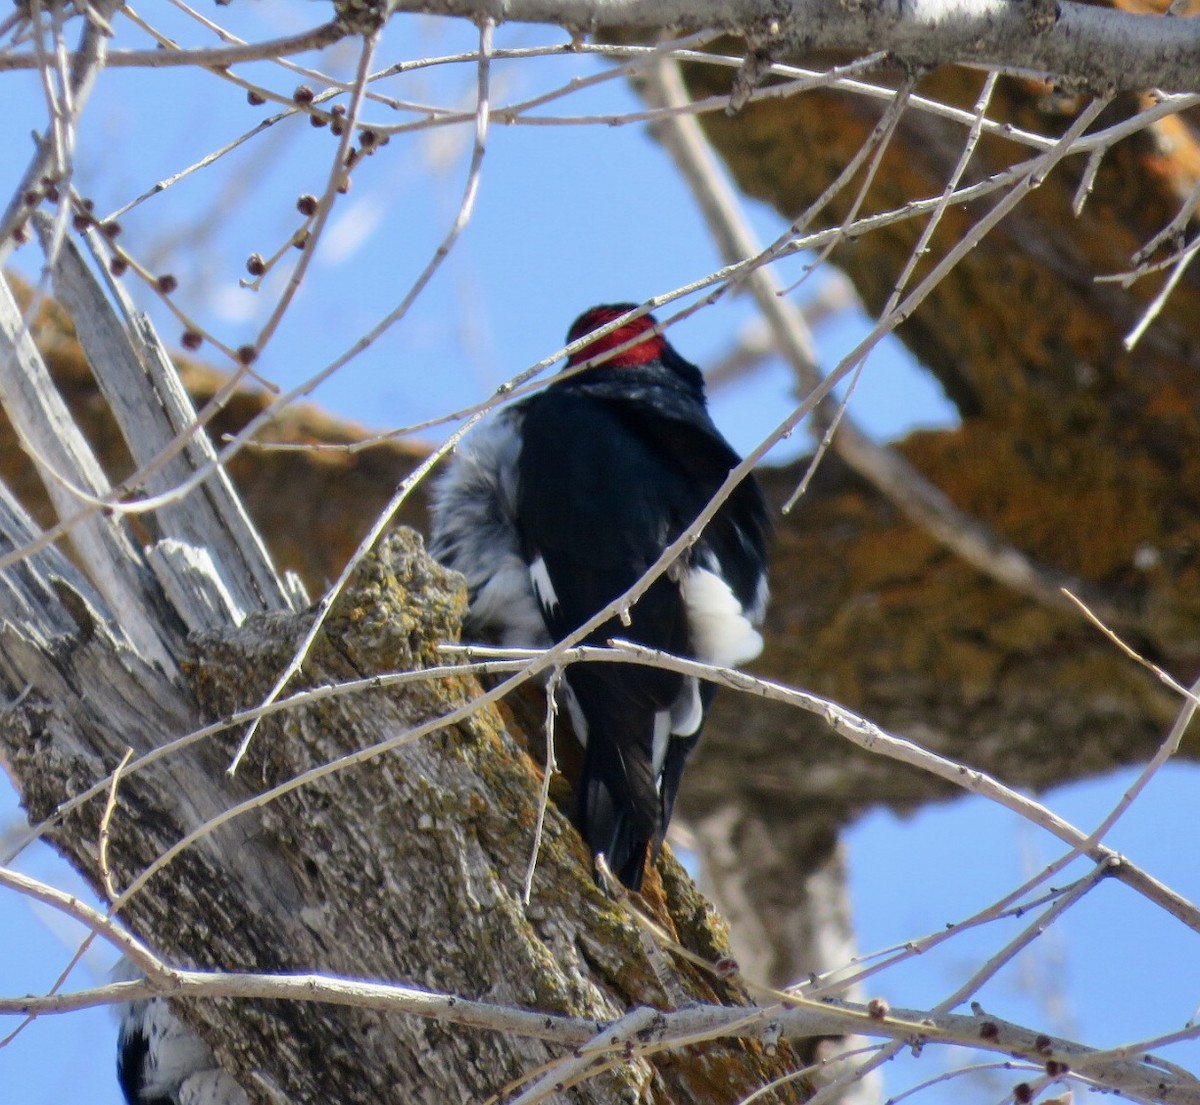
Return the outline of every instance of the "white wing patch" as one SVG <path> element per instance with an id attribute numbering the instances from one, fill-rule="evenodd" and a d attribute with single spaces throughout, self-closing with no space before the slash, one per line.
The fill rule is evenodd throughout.
<path id="1" fill-rule="evenodd" d="M 672 735 L 683 737 L 691 736 L 699 729 L 704 719 L 703 710 L 699 692 L 699 681 L 693 677 L 687 677 L 679 694 L 670 709 L 670 726 Z"/>
<path id="2" fill-rule="evenodd" d="M 657 712 L 654 717 L 652 752 L 652 764 L 657 784 L 661 785 L 661 778 L 662 770 L 671 737 L 671 710 L 663 710 Z"/>
<path id="3" fill-rule="evenodd" d="M 763 646 L 762 638 L 751 622 L 760 618 L 766 603 L 765 575 L 760 582 L 754 606 L 748 615 L 729 586 L 721 577 L 719 563 L 710 552 L 705 558 L 708 567 L 693 566 L 682 582 L 682 594 L 686 605 L 693 652 L 700 661 L 726 667 L 736 666 L 759 655 Z M 653 766 L 661 785 L 661 773 L 671 738 L 687 738 L 698 732 L 704 720 L 699 681 L 693 677 L 687 677 L 670 709 L 656 713 L 653 737 Z"/>
<path id="4" fill-rule="evenodd" d="M 528 566 L 529 577 L 541 608 L 549 612 L 559 607 L 559 601 L 548 572 L 544 558 L 539 554 Z"/>
<path id="5" fill-rule="evenodd" d="M 762 650 L 763 640 L 727 583 L 714 571 L 701 567 L 692 567 L 683 583 L 683 594 L 686 603 L 694 653 L 700 661 L 726 667 L 733 667 L 757 657 Z"/>

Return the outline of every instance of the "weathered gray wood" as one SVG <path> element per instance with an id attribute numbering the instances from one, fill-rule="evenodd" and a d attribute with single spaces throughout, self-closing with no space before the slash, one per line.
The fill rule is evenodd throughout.
<path id="1" fill-rule="evenodd" d="M 166 538 L 145 549 L 147 558 L 168 599 L 179 614 L 190 633 L 230 626 L 240 626 L 248 612 L 238 604 L 225 584 L 208 549 L 187 544 L 172 538 Z"/>
<path id="2" fill-rule="evenodd" d="M 36 569 L 24 561 L 12 567 L 0 570 L 0 633 L 19 625 L 30 642 L 48 650 L 63 638 L 92 630 L 85 627 L 100 624 L 108 625 L 114 648 L 131 648 L 121 628 L 111 623 L 104 600 L 91 584 L 56 546 L 50 545 L 36 554 Z M 37 527 L 0 482 L 0 555 L 27 544 L 37 535 Z M 11 681 L 20 678 L 19 672 L 13 671 Z M 5 658 L 0 650 L 0 663 Z"/>
<path id="3" fill-rule="evenodd" d="M 20 755 L 10 761 L 16 782 L 26 796 L 51 787 L 63 788 L 62 799 L 81 792 L 108 774 L 130 747 L 139 756 L 196 727 L 200 719 L 192 694 L 143 659 L 102 596 L 71 561 L 53 546 L 46 546 L 0 572 L 0 686 L 28 692 L 21 706 L 0 717 L 0 730 L 11 734 L 10 725 L 21 726 L 36 717 L 53 739 L 34 753 L 49 757 L 42 771 L 22 771 Z M 206 823 L 230 803 L 222 779 L 195 771 L 194 753 L 166 758 L 155 770 L 159 786 L 177 787 L 179 791 L 158 816 L 180 831 Z M 39 532 L 25 512 L 0 483 L 0 556 L 29 543 Z M 213 840 L 200 843 L 199 850 L 228 863 L 245 839 L 245 829 L 220 830 Z M 238 877 L 263 892 L 262 867 L 253 867 Z M 80 847 L 91 852 L 94 879 L 96 820 Z M 277 886 L 266 892 L 273 897 L 281 895 Z"/>
<path id="4" fill-rule="evenodd" d="M 136 311 L 120 283 L 105 276 L 111 293 L 125 317 L 123 326 L 96 278 L 72 240 L 66 240 L 53 260 L 52 273 L 56 295 L 69 311 L 99 387 L 116 420 L 137 467 L 149 469 L 141 485 L 151 495 L 166 495 L 216 458 L 214 448 L 197 419 L 195 409 L 149 317 Z M 217 468 L 198 488 L 180 500 L 163 505 L 148 518 L 159 534 L 209 551 L 216 564 L 229 566 L 222 574 L 225 585 L 242 611 L 299 609 L 277 575 L 265 547 L 223 468 Z M 34 221 L 45 240 L 50 221 L 40 217 Z"/>
<path id="5" fill-rule="evenodd" d="M 311 600 L 301 576 L 295 570 L 287 569 L 282 574 L 282 584 L 287 594 L 290 605 L 293 610 L 299 611 L 310 605 Z"/>
<path id="6" fill-rule="evenodd" d="M 75 486 L 90 496 L 104 496 L 111 488 L 92 451 L 74 423 L 26 327 L 19 307 L 5 279 L 0 275 L 0 402 L 32 459 L 37 465 L 61 520 L 75 517 L 84 505 L 60 480 Z M 175 656 L 180 646 L 180 627 L 159 597 L 159 592 L 141 556 L 119 519 L 102 512 L 91 510 L 70 527 L 71 540 L 98 587 L 113 608 L 122 611 L 122 625 L 139 652 L 172 674 L 175 670 Z"/>

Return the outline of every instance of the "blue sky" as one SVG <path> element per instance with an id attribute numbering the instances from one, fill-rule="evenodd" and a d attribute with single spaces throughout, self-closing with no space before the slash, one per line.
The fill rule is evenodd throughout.
<path id="1" fill-rule="evenodd" d="M 688 193 L 641 126 L 494 127 L 473 222 L 408 317 L 316 393 L 316 403 L 378 430 L 412 424 L 472 401 L 558 346 L 570 320 L 591 303 L 647 297 L 690 282 L 720 265 Z M 289 316 L 255 368 L 288 389 L 322 368 L 399 301 L 451 223 L 463 188 L 469 127 L 400 137 L 356 174 L 353 189 L 336 207 L 328 238 Z M 1110 881 L 991 983 L 980 998 L 991 1012 L 1104 1046 L 1183 1026 L 1200 1003 L 1197 937 Z M 179 301 L 233 346 L 252 338 L 278 282 L 257 294 L 237 286 L 249 252 L 271 253 L 296 228 L 295 196 L 320 190 L 333 145 L 329 133 L 295 121 L 123 217 L 125 242 L 180 279 Z M 982 799 L 963 799 L 902 819 L 880 812 L 867 815 L 849 834 L 855 907 L 864 952 L 934 931 L 983 907 L 1060 853 L 1055 841 Z M 267 116 L 234 87 L 166 70 L 106 73 L 81 130 L 79 181 L 101 211 L 111 210 Z M 107 1011 L 40 1020 L 0 1053 L 0 1082 L 19 1105 L 120 1101 L 112 1071 L 113 1023 Z M 1198 769 L 1185 765 L 1163 771 L 1109 840 L 1189 898 L 1200 896 L 1192 802 Z M 881 440 L 954 418 L 938 389 L 893 341 L 871 359 L 851 409 L 858 422 Z M 0 993 L 45 990 L 66 962 L 77 935 L 15 895 L 0 894 Z M 948 942 L 941 951 L 891 971 L 870 990 L 903 1007 L 934 1004 L 1016 931 L 1019 922 Z M 771 363 L 750 382 L 715 395 L 714 415 L 740 449 L 754 446 L 794 404 L 790 372 Z M 724 300 L 681 325 L 671 337 L 686 355 L 704 365 L 720 356 L 753 311 L 747 300 Z M 430 19 L 395 19 L 381 50 L 381 62 L 473 47 L 471 27 Z M 511 102 L 602 66 L 585 58 L 496 65 L 496 101 Z M 1123 773 L 1044 796 L 1055 810 L 1088 831 L 1117 799 L 1131 777 Z M 2 148 L 23 151 L 42 116 L 37 85 L 25 75 L 3 74 L 11 109 L 0 118 Z M 389 83 L 390 95 L 470 105 L 474 73 L 461 67 L 421 72 Z M 286 33 L 318 17 L 318 7 L 265 0 L 212 13 L 247 24 L 245 35 Z M 553 109 L 576 114 L 635 111 L 638 102 L 621 82 L 608 82 Z M 869 327 L 863 318 L 845 317 L 821 326 L 816 335 L 822 361 L 832 366 Z M 886 1073 L 889 1094 L 939 1072 L 947 1058 L 931 1050 L 919 1060 L 899 1059 Z M 23 856 L 21 866 L 62 887 L 78 888 L 71 874 L 45 848 Z M 500 31 L 500 46 L 559 40 L 552 34 L 514 27 Z M 74 979 L 81 986 L 100 979 L 111 961 L 97 952 Z M 781 228 L 773 213 L 751 204 L 753 220 L 765 241 Z M 1013 1078 L 970 1087 L 981 1101 L 1000 1101 Z M 255 75 L 283 93 L 299 81 L 258 65 Z M 207 42 L 162 4 L 162 17 L 182 39 Z M 938 1103 L 961 1100 L 962 1087 L 949 1082 L 923 1098 Z M 0 792 L 0 825 L 21 818 L 10 792 Z M 1190 1044 L 1167 1055 L 1197 1070 L 1200 1056 Z M 807 445 L 800 434 L 771 456 L 783 460 Z M 0 186 L 16 178 L 24 153 L 0 169 Z M 173 340 L 180 326 L 158 311 L 164 334 Z M 346 72 L 353 59 L 345 52 L 331 66 Z M 800 276 L 800 261 L 781 273 L 785 282 Z M 19 259 L 25 270 L 37 263 L 28 249 Z"/>

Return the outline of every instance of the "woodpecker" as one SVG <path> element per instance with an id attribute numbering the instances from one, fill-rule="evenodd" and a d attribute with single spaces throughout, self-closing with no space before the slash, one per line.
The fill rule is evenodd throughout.
<path id="1" fill-rule="evenodd" d="M 128 1105 L 250 1105 L 245 1091 L 216 1062 L 206 1044 L 174 1016 L 165 997 L 151 997 L 122 1005 L 118 1011 L 119 1019 L 117 1074 L 120 1086 Z M 125 981 L 142 977 L 127 960 L 122 960 L 114 972 L 116 980 Z"/>
<path id="2" fill-rule="evenodd" d="M 470 636 L 497 639 L 506 646 L 543 647 L 564 639 L 632 587 L 703 511 L 740 459 L 708 414 L 702 373 L 669 345 L 648 313 L 583 346 L 569 358 L 565 374 L 539 393 L 494 415 L 463 441 L 433 494 L 431 554 L 467 579 L 470 605 L 463 631 Z M 689 676 L 634 664 L 572 664 L 563 675 L 563 699 L 585 754 L 572 818 L 590 848 L 633 890 L 640 890 L 646 858 L 657 858 L 672 813 L 686 760 L 697 741 L 716 688 Z M 766 545 L 770 527 L 765 501 L 752 475 L 736 486 L 695 540 L 627 611 L 628 624 L 614 616 L 588 633 L 582 643 L 603 644 L 614 636 L 723 667 L 745 663 L 761 652 L 760 626 L 767 600 Z M 567 334 L 570 343 L 636 309 L 634 303 L 595 306 L 576 319 Z M 579 372 L 568 371 L 595 357 L 600 362 Z"/>

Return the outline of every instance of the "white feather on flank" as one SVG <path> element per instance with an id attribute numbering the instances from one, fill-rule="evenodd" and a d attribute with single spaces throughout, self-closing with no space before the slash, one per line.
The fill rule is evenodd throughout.
<path id="1" fill-rule="evenodd" d="M 687 608 L 693 650 L 698 660 L 724 667 L 733 667 L 759 656 L 763 646 L 763 639 L 751 622 L 727 583 L 714 571 L 701 567 L 692 567 L 683 583 L 683 593 Z"/>
<path id="2" fill-rule="evenodd" d="M 767 575 L 764 571 L 758 578 L 754 600 L 750 608 L 746 613 L 752 624 L 756 626 L 761 625 L 764 619 L 770 595 Z"/>
<path id="3" fill-rule="evenodd" d="M 498 635 L 504 647 L 543 648 L 552 643 L 530 580 L 527 566 L 520 557 L 504 556 L 502 564 L 487 581 L 474 592 L 474 600 L 464 624 L 468 634 L 477 635 L 481 631 L 490 631 Z"/>
<path id="4" fill-rule="evenodd" d="M 560 703 L 564 704 L 569 715 L 574 733 L 577 739 L 582 746 L 586 747 L 588 743 L 589 729 L 587 721 L 577 697 L 568 682 L 564 679 L 558 686 L 557 698 Z"/>
<path id="5" fill-rule="evenodd" d="M 699 692 L 699 681 L 693 677 L 686 677 L 680 692 L 670 709 L 670 726 L 672 735 L 683 737 L 691 736 L 698 730 L 704 719 L 703 709 Z"/>
<path id="6" fill-rule="evenodd" d="M 486 420 L 460 444 L 448 469 L 435 485 L 432 504 L 433 530 L 428 549 L 434 558 L 466 576 L 472 605 L 463 627 L 468 635 L 494 634 L 507 647 L 545 647 L 550 643 L 527 566 L 523 558 L 515 520 L 522 411 L 508 409 Z"/>

